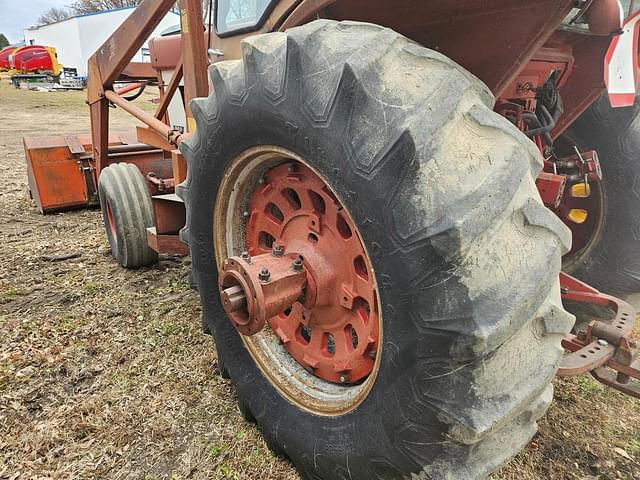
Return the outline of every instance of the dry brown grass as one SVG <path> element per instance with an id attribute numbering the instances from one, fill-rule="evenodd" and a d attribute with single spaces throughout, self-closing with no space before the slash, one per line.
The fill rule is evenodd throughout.
<path id="1" fill-rule="evenodd" d="M 14 91 L 4 80 L 0 82 L 0 175 L 3 184 L 0 196 L 0 238 L 2 253 L 0 276 L 0 479 L 20 478 L 243 479 L 279 480 L 299 478 L 290 464 L 271 455 L 255 426 L 246 423 L 237 410 L 232 385 L 216 374 L 216 353 L 209 338 L 200 332 L 200 310 L 197 294 L 188 288 L 189 261 L 165 258 L 154 268 L 126 272 L 109 258 L 98 210 L 40 216 L 28 200 L 21 137 L 27 135 L 88 131 L 87 111 L 82 93 L 41 93 Z M 566 479 L 640 479 L 640 403 L 602 387 L 587 376 L 556 382 L 556 400 L 540 426 L 540 433 L 512 463 L 493 476 L 493 480 Z M 43 256 L 79 252 L 80 258 L 51 264 Z M 129 118 L 115 110 L 113 124 L 119 130 L 132 124 Z"/>

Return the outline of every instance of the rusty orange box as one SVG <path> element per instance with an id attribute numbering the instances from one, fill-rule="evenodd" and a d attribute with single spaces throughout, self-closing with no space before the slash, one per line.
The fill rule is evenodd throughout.
<path id="1" fill-rule="evenodd" d="M 79 208 L 98 204 L 97 185 L 94 164 L 92 156 L 92 143 L 90 135 L 61 135 L 57 136 L 24 138 L 24 143 L 30 195 L 35 202 L 40 212 L 45 213 L 75 208 Z M 125 134 L 111 135 L 109 139 L 109 146 L 128 145 L 137 144 L 135 133 L 130 135 Z"/>

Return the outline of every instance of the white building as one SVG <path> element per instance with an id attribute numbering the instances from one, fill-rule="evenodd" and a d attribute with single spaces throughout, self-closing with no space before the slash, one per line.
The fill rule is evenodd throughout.
<path id="1" fill-rule="evenodd" d="M 56 23 L 24 30 L 26 44 L 47 46 L 56 48 L 59 62 L 65 67 L 76 68 L 79 76 L 87 76 L 87 61 L 95 52 L 127 18 L 134 11 L 135 7 L 130 7 L 76 16 Z M 168 28 L 180 23 L 179 15 L 170 12 L 160 23 L 150 37 L 155 37 Z M 147 43 L 136 54 L 131 61 L 149 61 L 149 57 L 143 54 L 147 48 Z"/>

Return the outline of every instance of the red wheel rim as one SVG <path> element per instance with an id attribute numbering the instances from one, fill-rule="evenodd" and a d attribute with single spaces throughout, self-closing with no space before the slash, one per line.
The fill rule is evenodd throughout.
<path id="1" fill-rule="evenodd" d="M 298 363 L 318 377 L 336 383 L 355 383 L 365 378 L 373 371 L 379 338 L 379 317 L 375 283 L 369 260 L 352 219 L 322 179 L 305 165 L 296 162 L 273 167 L 263 177 L 249 200 L 250 216 L 246 229 L 246 244 L 250 255 L 254 256 L 270 252 L 275 242 L 284 247 L 288 255 L 294 252 L 300 256 L 308 273 L 305 296 L 286 310 L 268 320 L 269 325 L 279 338 L 288 352 Z"/>
<path id="2" fill-rule="evenodd" d="M 114 245 L 118 244 L 117 243 L 116 226 L 114 216 L 112 210 L 108 201 L 105 201 L 105 207 L 107 219 L 107 227 L 111 234 L 111 238 Z"/>

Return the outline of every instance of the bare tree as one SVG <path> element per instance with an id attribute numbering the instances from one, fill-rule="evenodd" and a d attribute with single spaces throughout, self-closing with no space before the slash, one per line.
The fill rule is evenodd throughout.
<path id="1" fill-rule="evenodd" d="M 138 6 L 143 0 L 76 0 L 71 3 L 70 7 L 74 14 L 83 14 L 122 8 Z M 207 12 L 211 0 L 202 0 L 203 6 L 203 12 Z M 177 2 L 176 5 L 172 10 L 176 13 L 178 12 Z"/>
<path id="2" fill-rule="evenodd" d="M 142 0 L 75 0 L 70 6 L 74 13 L 79 14 L 91 13 L 95 12 L 136 6 L 140 4 Z"/>
<path id="3" fill-rule="evenodd" d="M 37 25 L 45 25 L 61 21 L 66 19 L 70 17 L 71 13 L 66 9 L 62 8 L 53 7 L 48 10 L 39 16 L 37 21 Z"/>
<path id="4" fill-rule="evenodd" d="M 75 0 L 70 4 L 68 9 L 53 7 L 38 17 L 37 25 L 45 25 L 67 19 L 73 15 L 79 15 L 116 9 L 138 6 L 144 0 Z M 202 0 L 203 6 L 203 12 L 206 16 L 210 5 L 214 5 L 212 0 Z M 178 12 L 177 3 L 172 10 L 177 13 Z"/>

